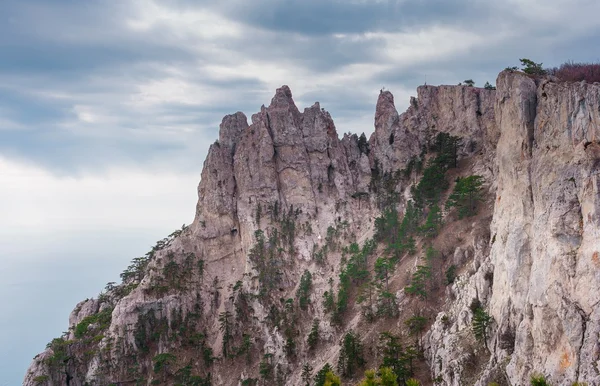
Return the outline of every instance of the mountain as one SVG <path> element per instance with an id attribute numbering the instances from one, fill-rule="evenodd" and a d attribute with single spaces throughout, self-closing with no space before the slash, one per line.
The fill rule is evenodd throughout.
<path id="1" fill-rule="evenodd" d="M 199 198 L 194 221 L 159 242 L 144 256 L 135 259 L 122 275 L 123 283 L 109 283 L 97 299 L 81 301 L 70 314 L 68 333 L 50 342 L 47 349 L 33 359 L 23 385 L 296 385 L 313 384 L 326 363 L 347 385 L 357 384 L 368 368 L 391 367 L 401 385 L 411 376 L 426 384 L 525 385 L 535 375 L 553 384 L 600 383 L 600 181 L 600 148 L 596 136 L 600 134 L 600 86 L 507 70 L 498 75 L 496 90 L 462 86 L 420 86 L 407 111 L 398 115 L 391 92 L 381 90 L 375 113 L 375 132 L 369 137 L 346 134 L 340 139 L 331 116 L 316 103 L 300 112 L 287 85 L 278 89 L 270 104 L 248 119 L 241 112 L 223 118 L 218 139 L 209 149 L 198 189 Z"/>

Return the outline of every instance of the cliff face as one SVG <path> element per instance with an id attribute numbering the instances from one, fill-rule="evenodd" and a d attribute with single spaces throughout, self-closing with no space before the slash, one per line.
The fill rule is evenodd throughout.
<path id="1" fill-rule="evenodd" d="M 395 333 L 407 344 L 413 341 L 406 330 L 405 319 L 417 314 L 429 319 L 427 329 L 416 345 L 424 354 L 431 378 L 451 386 L 467 382 L 525 384 L 533 373 L 545 374 L 556 385 L 578 380 L 599 384 L 600 293 L 599 184 L 600 86 L 536 80 L 519 73 L 502 72 L 495 91 L 462 86 L 421 86 L 406 113 L 397 114 L 391 92 L 380 93 L 375 116 L 375 131 L 369 140 L 346 134 L 340 141 L 331 116 L 316 103 L 300 113 L 287 86 L 278 89 L 270 104 L 252 117 L 250 126 L 242 112 L 224 117 L 217 142 L 209 148 L 198 190 L 199 198 L 194 222 L 161 241 L 145 256 L 134 260 L 119 285 L 109 285 L 99 298 L 80 303 L 69 317 L 69 335 L 55 340 L 33 361 L 23 385 L 146 384 L 253 384 L 302 384 L 303 365 L 309 364 L 313 375 L 326 363 L 338 364 L 342 337 L 349 331 L 356 332 L 363 342 L 367 366 L 379 367 L 378 333 Z M 368 246 L 375 232 L 374 221 L 386 208 L 396 207 L 401 215 L 407 211 L 422 173 L 414 165 L 427 165 L 438 132 L 460 138 L 454 151 L 460 161 L 446 172 L 448 181 L 461 176 L 480 175 L 485 182 L 478 215 L 460 220 L 449 207 L 442 211 L 446 226 L 434 237 L 417 236 L 415 253 L 399 253 L 385 286 L 394 299 L 392 312 L 378 313 L 383 303 L 370 306 L 379 316 L 373 320 L 367 306 L 353 303 L 360 291 L 343 285 L 355 252 L 351 245 Z M 428 245 L 433 245 L 443 257 L 432 265 L 434 279 L 453 265 L 459 274 L 452 285 L 431 284 L 429 301 L 406 295 L 404 289 Z M 492 318 L 484 343 L 472 337 L 473 299 L 477 299 Z M 381 237 L 369 253 L 364 252 L 365 267 L 374 272 L 375 258 L 391 254 Z M 351 304 L 335 312 L 323 301 L 338 288 L 338 309 L 344 287 Z M 318 343 L 311 345 L 306 338 L 315 324 L 319 327 Z M 425 383 L 428 374 L 415 370 Z M 357 380 L 362 370 L 346 378 Z"/>

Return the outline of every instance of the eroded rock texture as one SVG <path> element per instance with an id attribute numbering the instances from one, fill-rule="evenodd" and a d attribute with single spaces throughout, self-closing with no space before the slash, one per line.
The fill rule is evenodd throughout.
<path id="1" fill-rule="evenodd" d="M 543 374 L 556 385 L 577 381 L 599 384 L 600 282 L 600 144 L 600 85 L 532 78 L 517 72 L 500 73 L 496 91 L 463 86 L 420 86 L 406 113 L 398 114 L 391 92 L 380 93 L 375 114 L 375 130 L 370 139 L 347 134 L 340 140 L 331 116 L 316 103 L 300 112 L 287 85 L 278 89 L 270 104 L 252 116 L 250 125 L 242 112 L 224 117 L 218 139 L 209 149 L 198 190 L 199 198 L 194 222 L 163 241 L 131 267 L 122 284 L 110 287 L 97 299 L 79 303 L 69 318 L 69 335 L 55 341 L 33 361 L 23 385 L 173 384 L 172 378 L 230 386 L 252 379 L 268 384 L 300 385 L 303 364 L 311 364 L 314 373 L 326 363 L 337 365 L 341 337 L 350 330 L 357 331 L 368 349 L 367 366 L 378 367 L 377 334 L 386 330 L 406 335 L 404 320 L 418 309 L 430 316 L 426 332 L 420 341 L 432 379 L 446 385 L 527 384 L 531 374 Z M 360 246 L 374 234 L 374 219 L 390 204 L 403 213 L 420 172 L 411 169 L 416 161 L 428 162 L 427 152 L 440 131 L 461 138 L 457 152 L 460 163 L 448 176 L 482 175 L 485 194 L 479 215 L 458 221 L 450 209 L 443 209 L 445 229 L 434 241 L 417 240 L 419 253 L 431 242 L 442 252 L 441 269 L 456 265 L 458 276 L 452 285 L 437 290 L 436 299 L 420 303 L 402 291 L 420 258 L 414 255 L 404 255 L 388 281 L 398 307 L 393 316 L 369 323 L 359 305 L 351 304 L 337 323 L 333 323 L 322 299 L 337 287 L 349 253 L 342 248 L 356 241 Z M 472 337 L 473 299 L 493 317 L 485 344 Z M 307 307 L 299 308 L 300 278 L 307 270 L 313 276 Z M 313 349 L 308 348 L 307 337 L 316 318 L 321 342 Z M 369 261 L 389 252 L 380 244 Z M 347 383 L 355 384 L 361 374 L 355 374 Z M 260 369 L 272 371 L 268 381 Z"/>

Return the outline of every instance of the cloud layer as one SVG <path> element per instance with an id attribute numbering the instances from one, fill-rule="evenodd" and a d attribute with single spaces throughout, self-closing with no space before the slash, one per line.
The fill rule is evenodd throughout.
<path id="1" fill-rule="evenodd" d="M 456 83 L 470 77 L 480 84 L 494 80 L 498 71 L 525 56 L 552 66 L 566 60 L 591 61 L 599 59 L 589 47 L 600 35 L 595 15 L 600 14 L 600 2 L 589 0 L 548 0 L 489 2 L 470 0 L 448 1 L 360 0 L 348 1 L 334 0 L 178 1 L 134 0 L 115 2 L 62 0 L 53 2 L 6 0 L 0 6 L 0 48 L 3 53 L 0 63 L 0 155 L 45 167 L 58 175 L 79 175 L 90 170 L 101 171 L 124 165 L 182 171 L 198 171 L 209 144 L 217 137 L 217 127 L 222 115 L 240 110 L 250 114 L 269 100 L 276 87 L 289 83 L 301 108 L 318 100 L 334 115 L 339 131 L 372 131 L 372 117 L 377 91 L 383 86 L 393 91 L 401 109 L 418 84 Z"/>

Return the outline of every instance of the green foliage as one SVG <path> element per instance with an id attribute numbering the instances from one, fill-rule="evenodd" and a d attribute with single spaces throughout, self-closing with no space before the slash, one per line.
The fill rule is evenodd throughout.
<path id="1" fill-rule="evenodd" d="M 266 381 L 268 380 L 272 380 L 273 379 L 274 371 L 273 359 L 273 354 L 264 354 L 263 359 L 260 363 L 259 366 L 259 373 L 262 379 Z"/>
<path id="2" fill-rule="evenodd" d="M 398 214 L 395 208 L 391 208 L 384 210 L 381 216 L 375 219 L 375 226 L 376 230 L 374 238 L 378 241 L 386 241 L 388 247 L 387 250 L 392 253 L 395 258 L 399 258 L 403 252 L 413 253 L 415 248 L 414 241 L 412 236 L 418 228 L 420 212 L 414 205 L 412 201 L 409 201 L 406 206 L 404 215 L 401 222 L 399 221 Z"/>
<path id="3" fill-rule="evenodd" d="M 296 294 L 297 300 L 298 298 L 299 305 L 302 310 L 306 310 L 308 305 L 310 302 L 310 291 L 312 287 L 312 277 L 311 273 L 307 270 L 305 270 L 300 280 L 300 284 Z"/>
<path id="4" fill-rule="evenodd" d="M 200 376 L 192 375 L 192 365 L 188 365 L 178 370 L 175 374 L 175 378 L 177 382 L 174 386 L 211 386 L 212 383 L 210 378 L 210 372 L 206 378 Z"/>
<path id="5" fill-rule="evenodd" d="M 34 382 L 39 385 L 40 384 L 47 382 L 51 378 L 47 375 L 41 375 L 33 378 L 33 382 Z"/>
<path id="6" fill-rule="evenodd" d="M 352 330 L 351 332 L 346 333 L 340 343 L 341 347 L 337 368 L 344 377 L 352 377 L 356 369 L 362 367 L 365 363 L 363 356 L 363 352 L 362 345 L 357 335 Z"/>
<path id="7" fill-rule="evenodd" d="M 387 367 L 380 367 L 378 374 L 373 370 L 365 370 L 365 377 L 358 386 L 399 386 L 396 375 L 391 368 Z"/>
<path id="8" fill-rule="evenodd" d="M 255 218 L 257 226 L 258 227 L 260 228 L 260 223 L 262 216 L 262 206 L 260 202 L 257 205 L 256 209 Z"/>
<path id="9" fill-rule="evenodd" d="M 441 210 L 437 203 L 432 205 L 429 209 L 429 211 L 425 222 L 419 229 L 424 236 L 431 238 L 437 236 L 439 230 L 442 224 L 442 215 Z"/>
<path id="10" fill-rule="evenodd" d="M 161 353 L 152 358 L 152 360 L 154 363 L 153 372 L 157 373 L 161 372 L 164 369 L 166 369 L 176 361 L 176 356 L 170 353 Z"/>
<path id="11" fill-rule="evenodd" d="M 442 192 L 448 188 L 449 184 L 445 177 L 446 168 L 442 163 L 436 162 L 437 158 L 435 160 L 429 162 L 427 167 L 424 169 L 422 178 L 417 185 L 412 187 L 411 190 L 412 195 L 418 208 L 422 208 L 433 205 L 439 201 Z"/>
<path id="12" fill-rule="evenodd" d="M 464 84 L 469 87 L 473 87 L 475 84 L 475 83 L 472 79 L 468 79 L 463 81 Z"/>
<path id="13" fill-rule="evenodd" d="M 107 329 L 110 325 L 112 318 L 112 314 L 113 308 L 107 308 L 102 311 L 98 313 L 88 316 L 82 319 L 75 327 L 74 334 L 77 339 L 80 339 L 89 334 L 98 332 Z M 92 329 L 89 329 L 90 325 L 94 325 Z"/>
<path id="14" fill-rule="evenodd" d="M 472 321 L 472 325 L 474 334 L 477 340 L 483 341 L 487 348 L 487 331 L 493 319 L 483 308 L 480 307 L 475 310 Z"/>
<path id="15" fill-rule="evenodd" d="M 305 362 L 302 368 L 301 378 L 304 385 L 305 386 L 310 386 L 311 381 L 312 377 L 312 373 L 313 369 L 308 362 Z"/>
<path id="16" fill-rule="evenodd" d="M 360 152 L 364 154 L 368 155 L 370 151 L 368 141 L 364 133 L 362 133 L 359 138 L 358 141 L 358 147 Z"/>
<path id="17" fill-rule="evenodd" d="M 314 386 L 324 386 L 326 379 L 327 372 L 328 373 L 329 373 L 333 371 L 333 369 L 329 363 L 326 363 L 320 371 L 315 375 L 314 382 Z"/>
<path id="18" fill-rule="evenodd" d="M 523 69 L 521 70 L 527 74 L 534 75 L 542 75 L 546 74 L 546 70 L 544 70 L 543 65 L 542 63 L 536 63 L 529 59 L 523 58 L 519 59 L 521 63 L 522 68 Z"/>
<path id="19" fill-rule="evenodd" d="M 255 265 L 258 272 L 258 280 L 260 285 L 259 296 L 265 296 L 273 290 L 281 280 L 281 272 L 279 268 L 280 262 L 279 255 L 277 250 L 278 242 L 278 233 L 277 229 L 273 228 L 270 236 L 269 245 L 267 245 L 265 236 L 262 230 L 255 231 L 255 244 L 249 252 L 249 258 Z"/>
<path id="20" fill-rule="evenodd" d="M 453 192 L 449 197 L 446 206 L 447 208 L 456 207 L 458 210 L 459 218 L 461 218 L 475 215 L 477 202 L 482 200 L 482 193 L 483 177 L 477 175 L 473 175 L 462 178 L 457 178 L 455 187 Z"/>
<path id="21" fill-rule="evenodd" d="M 52 368 L 60 368 L 65 367 L 72 358 L 69 352 L 69 347 L 75 342 L 64 339 L 63 337 L 54 339 L 46 346 L 52 350 L 53 354 L 46 359 L 47 365 Z"/>
<path id="22" fill-rule="evenodd" d="M 374 300 L 376 299 L 377 291 L 376 293 L 377 287 L 376 283 L 372 281 L 369 281 L 359 286 L 356 301 L 357 303 L 362 305 L 362 315 L 370 322 L 374 321 L 375 317 L 375 314 L 373 310 Z"/>
<path id="23" fill-rule="evenodd" d="M 310 350 L 314 349 L 317 345 L 319 341 L 319 320 L 314 318 L 311 329 L 307 339 L 307 343 L 309 347 Z"/>
<path id="24" fill-rule="evenodd" d="M 384 367 L 390 368 L 396 376 L 397 381 L 401 384 L 405 379 L 412 374 L 412 362 L 416 355 L 416 351 L 410 348 L 404 349 L 400 342 L 400 337 L 388 332 L 382 332 L 379 336 L 379 341 L 378 348 L 379 354 L 382 358 L 381 366 Z"/>
<path id="25" fill-rule="evenodd" d="M 531 386 L 550 386 L 545 377 L 545 376 L 541 375 L 535 375 L 531 377 L 531 382 L 530 380 Z"/>
<path id="26" fill-rule="evenodd" d="M 425 317 L 418 315 L 414 315 L 406 320 L 405 319 L 405 324 L 408 328 L 409 330 L 409 334 L 413 336 L 420 336 L 420 335 L 424 330 L 426 326 L 427 320 Z"/>
<path id="27" fill-rule="evenodd" d="M 326 373 L 325 379 L 324 386 L 341 386 L 341 382 L 340 378 L 331 371 L 330 371 Z"/>
<path id="28" fill-rule="evenodd" d="M 331 312 L 335 310 L 335 299 L 334 297 L 333 290 L 328 290 L 330 291 L 325 291 L 323 295 L 323 305 L 326 313 L 327 312 Z"/>
<path id="29" fill-rule="evenodd" d="M 431 276 L 431 269 L 430 265 L 419 265 L 416 270 L 413 274 L 411 278 L 410 284 L 405 288 L 405 293 L 419 297 L 423 300 L 427 298 L 427 282 Z"/>
<path id="30" fill-rule="evenodd" d="M 456 278 L 456 272 L 457 268 L 456 265 L 450 265 L 446 271 L 445 273 L 446 283 L 448 285 L 453 284 Z"/>
<path id="31" fill-rule="evenodd" d="M 365 377 L 358 386 L 377 386 L 378 384 L 377 380 L 376 379 L 376 374 L 374 370 L 366 370 L 365 373 Z"/>
<path id="32" fill-rule="evenodd" d="M 406 386 L 421 386 L 421 384 L 418 380 L 414 378 L 411 378 L 406 381 Z"/>
<path id="33" fill-rule="evenodd" d="M 484 86 L 484 89 L 489 90 L 496 90 L 496 87 L 492 85 L 488 82 L 486 82 Z"/>
<path id="34" fill-rule="evenodd" d="M 229 348 L 233 337 L 232 332 L 232 327 L 233 317 L 229 311 L 225 311 L 220 313 L 218 318 L 220 331 L 223 333 L 222 344 L 223 356 L 227 357 L 229 353 Z"/>

